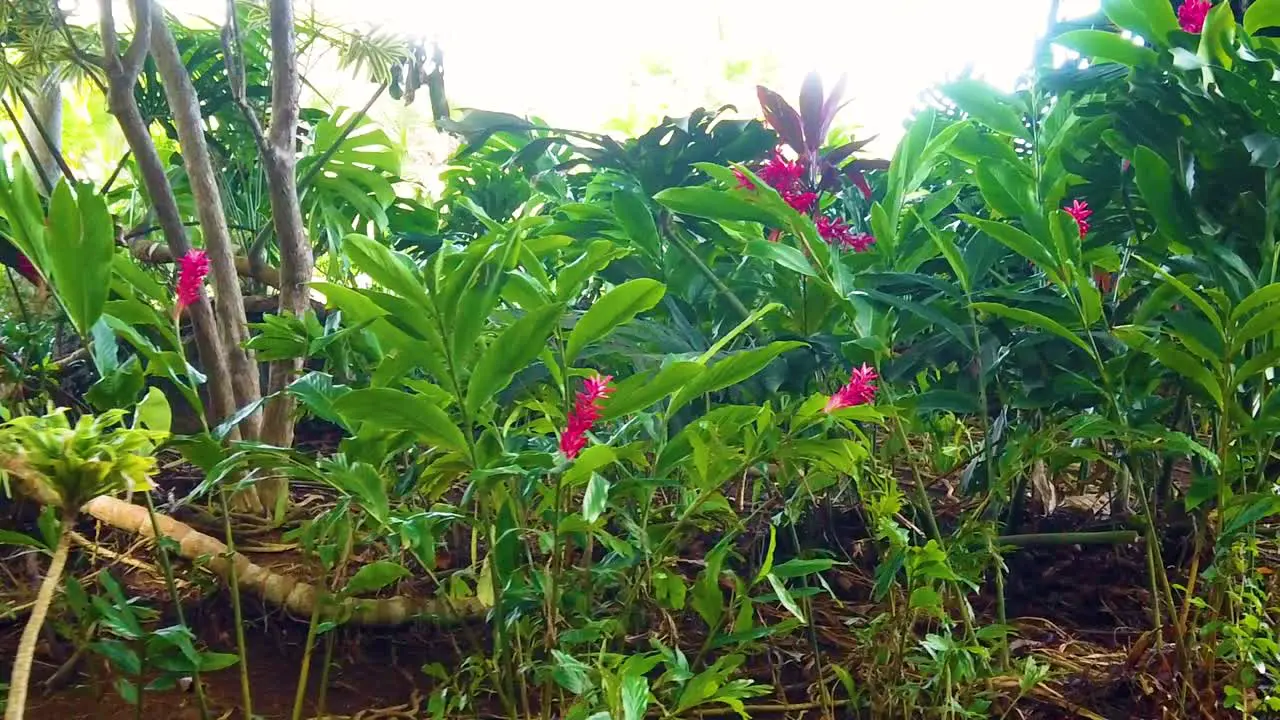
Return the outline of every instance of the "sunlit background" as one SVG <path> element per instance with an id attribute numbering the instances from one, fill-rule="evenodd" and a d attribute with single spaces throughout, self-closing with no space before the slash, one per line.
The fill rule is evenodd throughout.
<path id="1" fill-rule="evenodd" d="M 651 0 L 641 3 L 612 0 L 483 0 L 461 4 L 417 0 L 316 0 L 298 5 L 298 13 L 317 12 L 353 29 L 377 29 L 437 41 L 444 52 L 448 96 L 454 109 L 473 107 L 537 116 L 558 127 L 624 133 L 641 132 L 665 115 L 681 116 L 700 106 L 735 105 L 741 115 L 756 115 L 755 85 L 763 83 L 794 99 L 805 72 L 817 70 L 828 84 L 848 74 L 847 106 L 837 122 L 860 137 L 879 136 L 868 151 L 887 158 L 900 136 L 904 123 L 929 87 L 967 72 L 1010 90 L 1027 71 L 1037 41 L 1049 22 L 1050 0 L 776 0 Z M 448 153 L 448 141 L 430 130 L 430 110 L 425 98 L 408 108 L 386 97 L 371 112 L 407 148 L 411 168 L 424 175 Z M 310 103 L 321 107 L 362 105 L 374 88 L 337 70 L 333 58 L 309 58 Z M 165 0 L 165 6 L 189 22 L 200 19 L 221 25 L 226 0 Z M 1099 0 L 1061 0 L 1059 15 L 1073 17 L 1097 11 Z M 96 1 L 66 0 L 80 22 L 96 22 Z M 116 18 L 129 17 L 123 5 Z"/>

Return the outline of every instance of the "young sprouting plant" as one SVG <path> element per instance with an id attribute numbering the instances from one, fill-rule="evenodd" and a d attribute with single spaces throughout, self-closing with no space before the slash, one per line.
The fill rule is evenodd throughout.
<path id="1" fill-rule="evenodd" d="M 37 641 L 67 561 L 72 526 L 82 505 L 97 496 L 147 491 L 157 465 L 151 451 L 168 433 L 143 428 L 122 426 L 125 410 L 112 410 L 97 416 L 81 416 L 73 426 L 67 418 L 65 409 L 60 409 L 43 416 L 24 416 L 0 425 L 0 479 L 12 480 L 20 492 L 61 510 L 61 530 L 48 572 L 41 585 L 15 655 L 5 720 L 22 720 L 24 714 L 30 676 Z"/>

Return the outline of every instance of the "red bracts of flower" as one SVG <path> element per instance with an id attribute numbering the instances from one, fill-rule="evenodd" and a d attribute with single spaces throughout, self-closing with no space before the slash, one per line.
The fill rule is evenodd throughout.
<path id="1" fill-rule="evenodd" d="M 781 191 L 781 195 L 785 202 L 799 213 L 806 214 L 812 211 L 818 199 L 818 195 L 810 191 L 802 191 L 795 189 Z"/>
<path id="2" fill-rule="evenodd" d="M 1111 293 L 1115 286 L 1115 274 L 1106 271 L 1100 268 L 1094 268 L 1093 273 L 1093 279 L 1098 290 L 1103 293 Z"/>
<path id="3" fill-rule="evenodd" d="M 1210 0 L 1185 0 L 1178 9 L 1178 18 L 1181 28 L 1188 33 L 1198 34 L 1202 31 L 1207 15 L 1213 6 Z"/>
<path id="4" fill-rule="evenodd" d="M 768 184 L 780 192 L 795 189 L 801 184 L 804 172 L 803 167 L 796 161 L 788 160 L 776 149 L 771 157 L 757 174 Z"/>
<path id="5" fill-rule="evenodd" d="M 874 381 L 878 379 L 878 375 L 874 369 L 864 363 L 861 367 L 853 369 L 848 383 L 831 396 L 824 408 L 824 412 L 831 413 L 844 408 L 867 404 L 873 401 L 877 390 Z"/>
<path id="6" fill-rule="evenodd" d="M 209 262 L 206 252 L 199 250 L 191 250 L 179 259 L 179 271 L 177 285 L 177 301 L 179 309 L 195 304 L 199 299 L 204 280 L 209 271 Z"/>
<path id="7" fill-rule="evenodd" d="M 757 185 L 740 169 L 734 168 L 733 173 L 737 181 L 739 189 L 751 190 L 755 190 Z"/>
<path id="8" fill-rule="evenodd" d="M 875 242 L 874 237 L 865 233 L 855 233 L 851 227 L 847 225 L 842 218 L 830 218 L 826 216 L 819 216 L 815 222 L 819 235 L 830 245 L 852 250 L 856 252 L 864 252 Z"/>
<path id="9" fill-rule="evenodd" d="M 1081 239 L 1089 232 L 1090 226 L 1088 219 L 1092 214 L 1092 210 L 1089 209 L 1088 204 L 1084 201 L 1077 199 L 1072 202 L 1072 204 L 1063 208 L 1066 213 L 1075 219 L 1078 225 Z"/>
<path id="10" fill-rule="evenodd" d="M 575 397 L 574 406 L 569 414 L 566 427 L 561 436 L 559 446 L 562 453 L 570 460 L 574 459 L 587 444 L 586 434 L 599 418 L 602 409 L 600 402 L 615 390 L 610 384 L 613 378 L 609 375 L 597 376 L 585 380 L 583 389 Z"/>
<path id="11" fill-rule="evenodd" d="M 26 255 L 19 252 L 16 258 L 16 271 L 26 279 L 35 285 L 41 285 L 43 281 L 39 273 Z"/>

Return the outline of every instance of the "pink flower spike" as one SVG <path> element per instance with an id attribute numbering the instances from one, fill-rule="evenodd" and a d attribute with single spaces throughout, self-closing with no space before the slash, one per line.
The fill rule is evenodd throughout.
<path id="1" fill-rule="evenodd" d="M 1211 0 L 1185 0 L 1178 9 L 1178 18 L 1181 28 L 1188 33 L 1197 34 L 1202 32 L 1207 15 L 1212 8 Z"/>
<path id="2" fill-rule="evenodd" d="M 611 375 L 597 376 L 585 379 L 583 390 L 575 395 L 574 406 L 568 415 L 566 427 L 560 438 L 559 448 L 567 459 L 572 460 L 584 449 L 587 443 L 586 434 L 599 418 L 603 408 L 599 403 L 615 390 L 610 384 L 613 379 Z"/>
<path id="3" fill-rule="evenodd" d="M 818 197 L 816 193 L 807 191 L 788 190 L 781 193 L 784 200 L 794 209 L 798 212 L 804 214 L 811 212 L 817 201 Z"/>
<path id="4" fill-rule="evenodd" d="M 179 259 L 179 272 L 177 286 L 177 302 L 179 310 L 196 303 L 199 299 L 204 280 L 209 271 L 209 261 L 205 251 L 193 249 Z"/>
<path id="5" fill-rule="evenodd" d="M 879 378 L 875 370 L 865 363 L 860 367 L 852 370 L 849 382 L 839 389 L 835 394 L 831 396 L 824 408 L 824 412 L 829 414 L 844 408 L 867 404 L 873 401 L 877 390 L 874 381 Z"/>
<path id="6" fill-rule="evenodd" d="M 798 162 L 788 160 L 776 149 L 774 153 L 758 173 L 759 177 L 772 187 L 783 193 L 794 189 L 801 184 L 804 172 L 803 168 Z"/>
<path id="7" fill-rule="evenodd" d="M 735 168 L 733 172 L 738 184 L 738 188 L 748 190 L 757 190 L 755 183 L 740 169 Z"/>
<path id="8" fill-rule="evenodd" d="M 1070 205 L 1063 208 L 1066 213 L 1075 219 L 1078 225 L 1080 238 L 1084 238 L 1089 231 L 1090 227 L 1088 220 L 1092 213 L 1085 201 L 1077 199 Z"/>

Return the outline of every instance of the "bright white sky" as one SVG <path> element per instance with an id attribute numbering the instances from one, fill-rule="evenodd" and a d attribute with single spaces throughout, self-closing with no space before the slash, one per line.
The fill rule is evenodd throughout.
<path id="1" fill-rule="evenodd" d="M 1046 25 L 1049 0 L 636 0 L 472 0 L 468 2 L 429 2 L 425 0 L 313 0 L 318 11 L 340 20 L 353 29 L 380 26 L 390 31 L 439 40 L 445 53 L 446 83 L 451 105 L 538 115 L 554 125 L 588 130 L 641 129 L 664 114 L 680 116 L 700 105 L 735 104 L 744 115 L 758 115 L 754 85 L 765 83 L 793 101 L 805 72 L 817 68 L 829 85 L 848 72 L 848 105 L 837 124 L 860 127 L 857 136 L 880 135 L 872 150 L 887 157 L 900 135 L 903 124 L 925 90 L 968 69 L 996 85 L 1010 90 L 1028 66 L 1036 41 Z M 361 105 L 370 87 L 345 78 L 311 79 L 343 105 Z M 171 11 L 198 15 L 221 23 L 225 0 L 162 0 Z M 1099 0 L 1061 0 L 1064 17 L 1096 11 Z M 389 106 L 382 111 L 405 125 L 411 118 Z M 96 2 L 78 0 L 86 21 Z M 425 99 L 413 117 L 430 117 Z"/>

